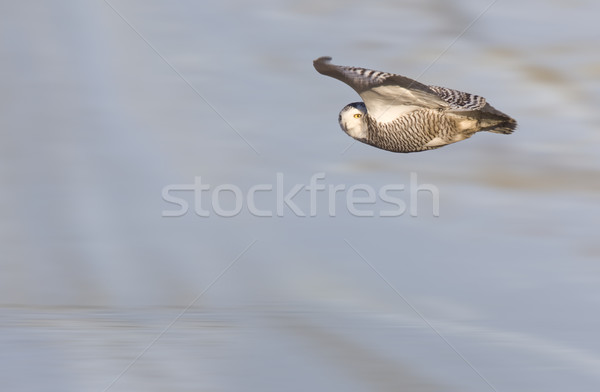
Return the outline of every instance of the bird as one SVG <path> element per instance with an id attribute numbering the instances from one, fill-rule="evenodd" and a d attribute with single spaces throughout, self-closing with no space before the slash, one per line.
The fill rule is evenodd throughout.
<path id="1" fill-rule="evenodd" d="M 418 152 L 436 149 L 468 138 L 477 132 L 484 131 L 502 134 L 511 134 L 516 129 L 517 121 L 491 106 L 484 97 L 444 87 L 428 86 L 407 77 L 396 74 L 357 67 L 335 65 L 331 63 L 332 58 L 327 56 L 313 60 L 313 67 L 321 74 L 335 78 L 347 84 L 357 92 L 364 102 L 351 102 L 341 110 L 338 120 L 343 131 L 354 139 L 380 149 L 400 153 Z"/>

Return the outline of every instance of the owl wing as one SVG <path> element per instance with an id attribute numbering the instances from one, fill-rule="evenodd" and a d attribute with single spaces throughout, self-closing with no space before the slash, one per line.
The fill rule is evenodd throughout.
<path id="1" fill-rule="evenodd" d="M 371 117 L 382 123 L 390 122 L 395 120 L 402 115 L 420 108 L 447 109 L 451 107 L 452 103 L 446 100 L 431 88 L 407 77 L 395 74 L 362 68 L 336 65 L 330 63 L 332 57 L 321 57 L 313 62 L 315 69 L 321 74 L 335 78 L 349 85 L 361 96 Z"/>
<path id="2" fill-rule="evenodd" d="M 428 86 L 430 90 L 432 90 L 442 99 L 449 104 L 449 109 L 456 111 L 465 110 L 469 111 L 481 109 L 486 106 L 486 101 L 484 97 L 448 88 L 435 86 Z"/>

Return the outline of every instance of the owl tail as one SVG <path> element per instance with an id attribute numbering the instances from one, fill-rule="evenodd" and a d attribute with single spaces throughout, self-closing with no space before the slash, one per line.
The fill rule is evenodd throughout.
<path id="1" fill-rule="evenodd" d="M 485 131 L 502 134 L 511 134 L 517 128 L 517 122 L 509 116 L 497 110 L 487 103 L 479 112 L 480 114 L 480 121 L 481 131 Z"/>

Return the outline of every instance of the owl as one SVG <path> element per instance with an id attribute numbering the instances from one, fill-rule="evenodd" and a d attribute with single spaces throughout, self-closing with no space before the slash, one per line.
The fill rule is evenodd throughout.
<path id="1" fill-rule="evenodd" d="M 492 107 L 483 97 L 443 87 L 428 86 L 406 77 L 395 74 L 356 67 L 342 66 L 331 64 L 331 57 L 320 57 L 312 63 L 319 73 L 338 79 L 352 87 L 365 102 L 356 102 L 346 105 L 339 114 L 339 123 L 343 131 L 356 140 L 384 150 L 402 153 L 417 152 L 435 149 L 469 138 L 478 131 L 485 131 L 502 134 L 511 134 L 515 129 L 517 124 L 514 119 Z"/>

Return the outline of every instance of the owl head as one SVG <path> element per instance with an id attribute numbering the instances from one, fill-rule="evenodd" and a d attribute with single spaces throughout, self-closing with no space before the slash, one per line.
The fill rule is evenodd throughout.
<path id="1" fill-rule="evenodd" d="M 347 105 L 340 112 L 338 121 L 343 131 L 355 139 L 361 140 L 362 139 L 367 139 L 367 127 L 366 118 L 367 112 L 365 104 L 362 102 L 355 102 Z"/>

